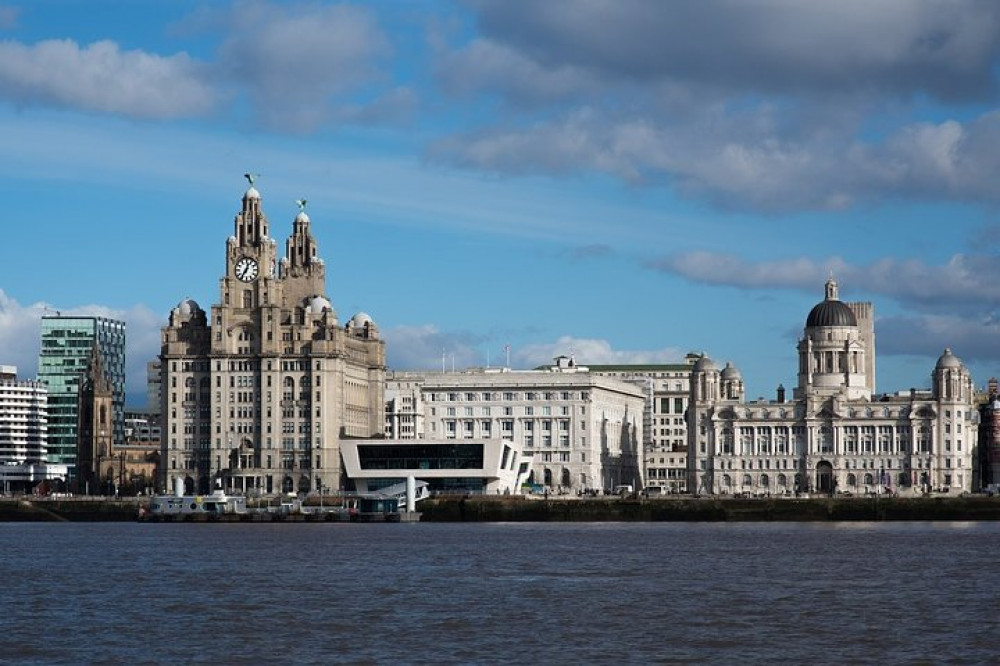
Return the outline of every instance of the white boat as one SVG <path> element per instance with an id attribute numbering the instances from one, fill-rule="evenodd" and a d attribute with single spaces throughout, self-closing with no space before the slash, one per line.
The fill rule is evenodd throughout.
<path id="1" fill-rule="evenodd" d="M 217 489 L 210 495 L 183 495 L 183 486 L 178 482 L 176 492 L 171 495 L 157 495 L 152 498 L 149 507 L 151 517 L 166 516 L 241 514 L 247 514 L 246 497 L 237 495 L 228 495 L 221 488 Z"/>
<path id="2" fill-rule="evenodd" d="M 214 515 L 229 514 L 247 514 L 246 497 L 227 495 L 221 490 L 217 490 L 213 494 L 205 496 L 193 495 L 178 496 L 174 495 L 155 495 L 150 503 L 150 512 L 153 516 L 166 515 L 183 515 L 206 514 Z"/>

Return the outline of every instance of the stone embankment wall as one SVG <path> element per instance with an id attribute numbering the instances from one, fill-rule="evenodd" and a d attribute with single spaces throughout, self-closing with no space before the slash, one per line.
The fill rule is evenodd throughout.
<path id="1" fill-rule="evenodd" d="M 24 498 L 20 499 L 2 498 L 0 502 L 0 522 L 50 522 L 69 521 L 78 522 L 123 521 L 135 520 L 140 502 L 134 499 L 129 500 L 75 499 L 48 499 Z"/>
<path id="2" fill-rule="evenodd" d="M 550 500 L 512 498 L 469 497 L 428 499 L 417 505 L 423 522 L 483 521 L 487 522 L 610 521 L 829 521 L 933 520 L 950 521 L 1000 520 L 1000 499 L 982 496 L 947 498 L 895 498 L 891 497 L 784 499 L 656 499 L 644 500 L 610 499 Z"/>
<path id="3" fill-rule="evenodd" d="M 741 521 L 928 521 L 1000 521 L 1000 497 L 975 496 L 947 498 L 896 498 L 890 497 L 783 499 L 603 499 L 531 499 L 504 497 L 457 496 L 423 500 L 417 505 L 423 522 L 544 522 Z M 0 522 L 53 521 L 135 521 L 141 500 L 2 498 L 0 502 Z"/>

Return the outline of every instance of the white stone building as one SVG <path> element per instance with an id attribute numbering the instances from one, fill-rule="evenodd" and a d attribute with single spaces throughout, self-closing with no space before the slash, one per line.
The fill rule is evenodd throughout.
<path id="1" fill-rule="evenodd" d="M 967 369 L 949 349 L 943 352 L 932 373 L 932 389 L 879 395 L 874 394 L 874 335 L 870 303 L 845 304 L 839 300 L 836 282 L 831 278 L 826 285 L 826 297 L 809 312 L 799 348 L 798 385 L 788 401 L 781 389 L 776 401 L 746 401 L 742 375 L 729 363 L 723 370 L 706 355 L 695 363 L 691 375 L 688 420 L 688 473 L 691 492 L 715 494 L 790 494 L 795 492 L 842 493 L 913 492 L 948 489 L 952 492 L 973 490 L 975 474 L 979 418 L 972 380 Z"/>
<path id="2" fill-rule="evenodd" d="M 687 446 L 686 414 L 690 385 L 690 373 L 700 354 L 690 353 L 681 363 L 652 364 L 586 365 L 592 373 L 625 381 L 643 389 L 646 394 L 643 431 L 644 437 L 643 445 L 645 488 L 651 492 L 670 493 L 687 493 Z"/>
<path id="3" fill-rule="evenodd" d="M 326 295 L 325 265 L 319 254 L 302 201 L 281 259 L 252 179 L 224 248 L 224 272 L 219 282 L 219 300 L 207 313 L 191 299 L 182 300 L 170 314 L 168 325 L 162 329 L 161 366 L 161 487 L 173 488 L 175 479 L 183 479 L 187 492 L 207 492 L 219 485 L 230 491 L 264 494 L 343 488 L 340 440 L 347 437 L 373 437 L 381 432 L 384 415 L 385 349 L 374 321 L 362 312 L 342 324 Z"/>
<path id="4" fill-rule="evenodd" d="M 641 450 L 645 391 L 638 386 L 592 373 L 562 356 L 547 370 L 472 369 L 460 372 L 430 373 L 395 372 L 386 377 L 386 434 L 389 438 L 448 440 L 504 439 L 514 443 L 515 449 L 532 458 L 532 482 L 553 492 L 613 491 L 617 486 L 628 485 L 638 488 L 644 484 Z"/>

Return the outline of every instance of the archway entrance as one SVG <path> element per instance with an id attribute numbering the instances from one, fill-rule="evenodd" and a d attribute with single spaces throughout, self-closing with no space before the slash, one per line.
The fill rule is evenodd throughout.
<path id="1" fill-rule="evenodd" d="M 822 461 L 817 464 L 816 471 L 816 487 L 818 492 L 825 493 L 832 493 L 834 489 L 833 480 L 833 472 L 831 463 L 827 461 Z"/>

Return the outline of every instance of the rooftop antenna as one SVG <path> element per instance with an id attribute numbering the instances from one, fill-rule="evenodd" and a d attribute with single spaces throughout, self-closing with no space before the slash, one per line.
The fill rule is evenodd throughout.
<path id="1" fill-rule="evenodd" d="M 510 355 L 511 347 L 509 343 L 505 344 L 503 349 L 505 353 L 506 360 L 505 361 L 506 365 L 504 366 L 510 370 Z"/>

